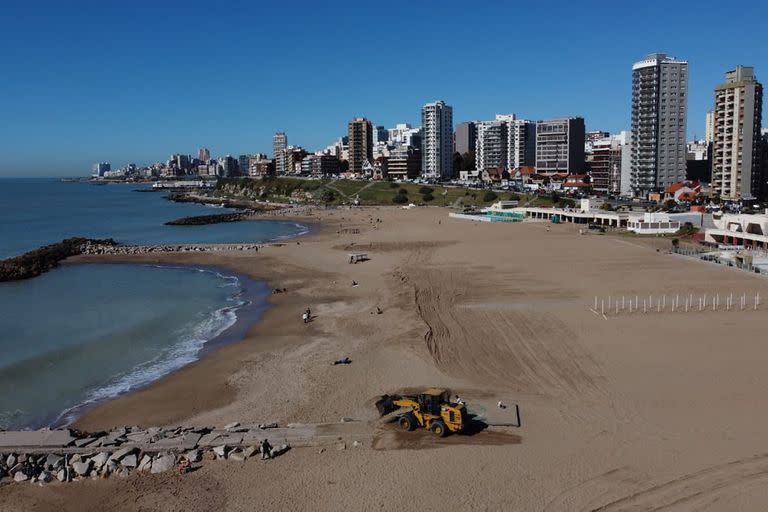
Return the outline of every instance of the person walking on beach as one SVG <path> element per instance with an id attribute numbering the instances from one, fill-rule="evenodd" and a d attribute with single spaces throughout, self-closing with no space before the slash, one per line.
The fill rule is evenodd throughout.
<path id="1" fill-rule="evenodd" d="M 303 323 L 306 324 L 308 323 L 309 319 L 308 315 L 305 311 L 302 316 Z"/>
<path id="2" fill-rule="evenodd" d="M 262 460 L 271 459 L 271 455 L 272 447 L 268 440 L 265 438 L 261 443 L 261 456 Z"/>

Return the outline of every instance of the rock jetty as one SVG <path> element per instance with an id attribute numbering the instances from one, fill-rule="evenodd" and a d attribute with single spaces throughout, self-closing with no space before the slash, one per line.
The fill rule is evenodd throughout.
<path id="1" fill-rule="evenodd" d="M 91 253 L 102 248 L 112 248 L 117 246 L 117 242 L 112 239 L 69 238 L 56 243 L 44 246 L 19 256 L 0 261 L 0 282 L 28 279 L 37 276 L 58 266 L 61 261 L 71 256 L 86 253 Z"/>
<path id="2" fill-rule="evenodd" d="M 232 208 L 242 208 L 257 211 L 268 211 L 277 210 L 285 207 L 288 205 L 277 203 L 269 203 L 256 200 L 244 199 L 235 199 L 197 194 L 188 192 L 175 192 L 164 196 L 165 199 L 176 202 L 204 204 Z"/>
<path id="3" fill-rule="evenodd" d="M 211 460 L 225 460 L 241 463 L 260 454 L 262 442 L 266 440 L 271 447 L 269 454 L 271 458 L 284 454 L 294 446 L 344 446 L 362 447 L 373 443 L 372 430 L 367 423 L 344 418 L 339 423 L 297 424 L 281 426 L 276 423 L 245 425 L 235 422 L 217 428 L 209 427 L 122 427 L 107 431 L 91 433 L 68 429 L 25 431 L 0 431 L 0 485 L 12 482 L 30 482 L 42 484 L 55 481 L 64 482 L 89 478 L 125 477 L 135 472 L 158 473 L 173 471 L 184 473 L 193 467 Z"/>
<path id="4" fill-rule="evenodd" d="M 128 255 L 177 252 L 208 252 L 231 251 L 258 251 L 262 245 L 258 244 L 182 244 L 178 245 L 164 245 L 142 246 L 129 245 L 107 246 L 92 246 L 81 253 L 88 255 Z M 273 246 L 284 245 L 282 244 L 268 244 Z"/>
<path id="5" fill-rule="evenodd" d="M 173 429 L 128 427 L 92 434 L 63 430 L 0 432 L 0 482 L 28 482 L 44 484 L 54 481 L 65 482 L 91 478 L 125 477 L 135 472 L 162 473 L 174 470 L 184 474 L 195 464 L 208 460 L 225 459 L 242 462 L 261 453 L 261 441 L 271 437 L 269 454 L 272 459 L 291 449 L 287 443 L 278 443 L 279 439 L 268 435 L 266 424 L 252 428 L 215 429 L 211 428 L 177 428 Z"/>
<path id="6" fill-rule="evenodd" d="M 248 212 L 239 212 L 235 213 L 227 213 L 185 217 L 166 222 L 166 225 L 186 226 L 191 225 L 203 225 L 220 223 L 235 222 L 241 221 L 247 219 L 249 214 Z"/>

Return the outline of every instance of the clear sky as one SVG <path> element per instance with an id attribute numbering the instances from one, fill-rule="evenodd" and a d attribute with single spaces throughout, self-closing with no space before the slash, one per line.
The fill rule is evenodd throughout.
<path id="1" fill-rule="evenodd" d="M 164 160 L 176 152 L 193 154 L 203 145 L 215 155 L 263 152 L 271 155 L 271 136 L 277 130 L 287 131 L 289 142 L 317 151 L 346 132 L 346 122 L 357 115 L 389 128 L 400 121 L 419 125 L 421 105 L 442 98 L 454 107 L 454 121 L 491 118 L 497 113 L 514 113 L 533 120 L 572 115 L 584 116 L 588 130 L 619 131 L 630 127 L 631 63 L 656 50 L 690 61 L 688 134 L 703 139 L 705 112 L 711 108 L 714 86 L 723 81 L 724 72 L 738 64 L 753 65 L 759 80 L 768 82 L 768 2 L 681 1 L 605 2 L 580 1 L 472 2 L 450 0 L 402 2 L 207 2 L 155 0 L 151 2 L 1 0 L 0 5 L 0 176 L 87 174 L 94 161 L 110 161 L 115 166 Z"/>

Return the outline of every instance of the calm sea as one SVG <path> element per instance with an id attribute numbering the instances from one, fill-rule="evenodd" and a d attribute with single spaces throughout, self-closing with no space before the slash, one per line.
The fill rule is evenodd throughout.
<path id="1" fill-rule="evenodd" d="M 0 284 L 0 429 L 29 428 L 70 423 L 84 407 L 146 385 L 196 359 L 207 343 L 238 336 L 263 312 L 269 291 L 265 284 L 219 269 L 121 264 L 66 265 L 31 280 Z M 172 203 L 162 198 L 163 193 L 136 193 L 137 185 L 96 185 L 48 180 L 0 179 L 0 258 L 12 256 L 70 236 L 111 237 L 125 243 L 221 243 L 260 242 L 297 236 L 307 232 L 307 226 L 291 222 L 255 221 L 198 226 L 165 226 L 163 222 L 185 216 L 220 212 L 204 205 Z"/>

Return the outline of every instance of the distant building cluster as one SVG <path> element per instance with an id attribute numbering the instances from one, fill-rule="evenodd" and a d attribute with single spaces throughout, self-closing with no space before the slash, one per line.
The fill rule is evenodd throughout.
<path id="1" fill-rule="evenodd" d="M 315 153 L 290 143 L 285 131 L 273 135 L 271 158 L 261 153 L 213 158 L 208 148 L 200 148 L 196 157 L 175 153 L 169 160 L 139 169 L 133 165 L 113 171 L 109 163 L 96 163 L 93 173 L 98 178 L 131 177 L 177 178 L 187 176 L 262 178 L 272 176 L 342 177 L 368 179 L 415 180 L 497 186 L 538 191 L 560 190 L 573 195 L 597 195 L 643 198 L 661 197 L 678 184 L 691 183 L 728 201 L 765 199 L 768 191 L 768 134 L 762 129 L 762 88 L 751 67 L 739 66 L 725 73 L 725 82 L 714 89 L 714 107 L 706 116 L 704 140 L 686 141 L 688 98 L 688 62 L 655 52 L 632 65 L 631 128 L 615 134 L 602 131 L 587 132 L 584 117 L 575 116 L 541 120 L 520 119 L 513 113 L 496 115 L 494 119 L 465 121 L 454 125 L 453 107 L 440 99 L 422 106 L 420 128 L 403 122 L 388 129 L 364 117 L 351 118 L 341 138 Z"/>

